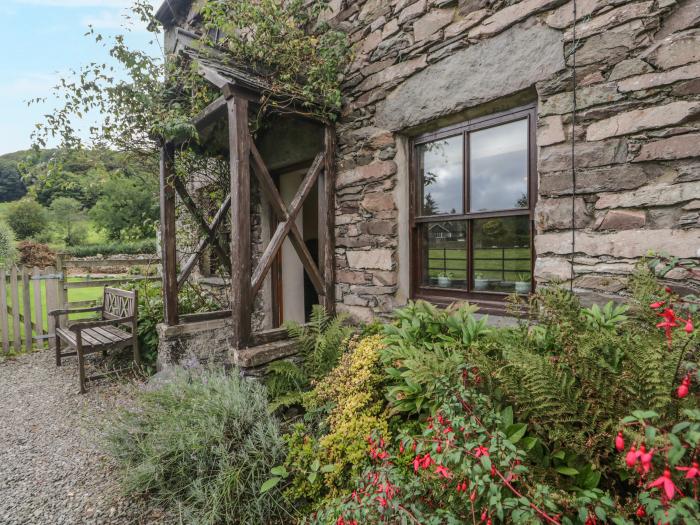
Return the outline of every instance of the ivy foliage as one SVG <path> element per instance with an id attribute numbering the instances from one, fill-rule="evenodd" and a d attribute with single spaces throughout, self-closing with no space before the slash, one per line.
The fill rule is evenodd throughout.
<path id="1" fill-rule="evenodd" d="M 76 149 L 83 145 L 79 122 L 87 115 L 100 114 L 100 120 L 89 128 L 89 140 L 92 144 L 152 156 L 160 140 L 197 140 L 197 132 L 190 120 L 220 94 L 199 75 L 195 63 L 183 56 L 153 56 L 147 52 L 130 48 L 123 33 L 110 41 L 92 29 L 87 34 L 100 46 L 105 46 L 113 60 L 111 64 L 92 62 L 60 80 L 53 90 L 53 96 L 61 105 L 37 125 L 32 137 L 36 147 L 45 147 L 49 139 L 58 137 L 65 148 Z M 198 5 L 206 30 L 216 29 L 221 38 L 218 42 L 203 38 L 203 44 L 216 46 L 232 62 L 252 67 L 257 75 L 263 76 L 271 87 L 263 102 L 263 112 L 275 98 L 274 109 L 280 110 L 293 101 L 307 107 L 310 114 L 331 119 L 341 104 L 340 81 L 352 53 L 346 35 L 319 21 L 319 17 L 328 7 L 328 0 L 293 0 L 286 2 L 271 0 L 206 0 Z M 161 30 L 149 0 L 135 0 L 124 32 L 134 21 L 146 25 L 156 41 Z M 284 94 L 288 97 L 279 102 L 279 97 Z M 42 97 L 31 102 L 44 102 Z"/>

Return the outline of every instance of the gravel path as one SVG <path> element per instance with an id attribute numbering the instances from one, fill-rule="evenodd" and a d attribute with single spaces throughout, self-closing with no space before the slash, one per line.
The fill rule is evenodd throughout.
<path id="1" fill-rule="evenodd" d="M 100 429 L 106 415 L 116 406 L 129 402 L 136 387 L 133 383 L 112 378 L 88 384 L 88 394 L 80 396 L 75 358 L 65 358 L 63 367 L 56 368 L 51 351 L 43 351 L 0 362 L 0 525 L 106 524 L 110 525 L 171 523 L 160 509 L 149 508 L 146 502 L 124 497 L 117 483 L 113 464 L 100 451 Z"/>

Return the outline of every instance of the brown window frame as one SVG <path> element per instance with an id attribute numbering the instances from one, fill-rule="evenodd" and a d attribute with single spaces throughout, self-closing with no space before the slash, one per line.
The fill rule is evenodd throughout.
<path id="1" fill-rule="evenodd" d="M 410 296 L 414 299 L 423 299 L 439 305 L 446 305 L 456 301 L 469 301 L 481 306 L 481 312 L 488 313 L 504 314 L 508 293 L 493 291 L 473 291 L 472 245 L 473 225 L 475 219 L 498 217 L 528 216 L 530 226 L 531 280 L 531 290 L 535 288 L 534 272 L 535 258 L 534 240 L 535 234 L 534 216 L 537 199 L 537 163 L 536 125 L 537 119 L 536 104 L 532 103 L 509 110 L 469 120 L 414 137 L 410 141 L 409 215 L 411 256 L 410 263 Z M 417 152 L 418 146 L 437 140 L 463 135 L 463 195 L 466 211 L 470 202 L 469 149 L 469 135 L 473 132 L 524 119 L 528 119 L 528 207 L 524 208 L 454 214 L 441 214 L 429 216 L 418 215 L 422 210 L 422 183 Z M 467 224 L 467 290 L 447 289 L 423 284 L 422 274 L 423 242 L 421 224 L 464 220 Z"/>

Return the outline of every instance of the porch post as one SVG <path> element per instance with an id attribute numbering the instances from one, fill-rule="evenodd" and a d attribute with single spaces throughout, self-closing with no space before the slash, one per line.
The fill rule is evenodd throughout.
<path id="1" fill-rule="evenodd" d="M 251 316 L 253 299 L 251 295 L 251 243 L 250 220 L 250 135 L 248 127 L 248 101 L 240 97 L 234 95 L 227 98 L 230 158 L 231 212 L 231 294 L 232 328 L 232 345 L 234 349 L 246 348 L 249 344 L 251 332 Z"/>
<path id="2" fill-rule="evenodd" d="M 321 269 L 324 279 L 325 294 L 323 300 L 326 311 L 331 315 L 335 313 L 335 178 L 335 167 L 336 133 L 333 125 L 327 124 L 324 131 L 324 164 L 323 177 L 319 186 L 319 223 L 321 231 L 319 231 L 321 262 Z"/>
<path id="3" fill-rule="evenodd" d="M 175 172 L 174 167 L 174 144 L 167 142 L 161 146 L 160 165 L 160 215 L 162 271 L 164 306 L 164 315 L 165 323 L 170 326 L 178 324 L 178 300 L 176 237 L 176 193 L 174 183 Z"/>

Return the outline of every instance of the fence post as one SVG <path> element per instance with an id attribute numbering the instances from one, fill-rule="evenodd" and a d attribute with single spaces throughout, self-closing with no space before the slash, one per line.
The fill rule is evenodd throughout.
<path id="1" fill-rule="evenodd" d="M 21 270 L 22 285 L 23 287 L 22 293 L 23 299 L 23 308 L 22 312 L 24 325 L 25 337 L 25 348 L 27 352 L 31 352 L 33 345 L 32 334 L 33 330 L 31 321 L 32 313 L 30 294 L 30 282 L 27 268 L 23 266 Z"/>
<path id="2" fill-rule="evenodd" d="M 5 269 L 0 268 L 0 332 L 2 335 L 2 348 L 4 353 L 9 353 L 9 332 L 7 308 L 8 305 L 7 300 L 6 275 Z"/>
<path id="3" fill-rule="evenodd" d="M 58 309 L 57 290 L 56 279 L 46 280 L 45 288 L 46 290 L 47 314 L 52 311 Z M 47 335 L 51 336 L 55 335 L 55 318 L 52 316 L 48 316 L 47 321 L 48 333 Z M 52 265 L 44 270 L 50 274 L 55 274 L 56 270 Z M 49 347 L 51 347 L 51 340 L 49 337 Z"/>
<path id="4" fill-rule="evenodd" d="M 18 289 L 17 268 L 14 264 L 10 271 L 10 288 L 12 303 L 12 314 L 13 336 L 13 345 L 15 352 L 19 353 L 21 350 L 21 339 L 20 326 L 19 309 L 20 309 Z"/>
<path id="5" fill-rule="evenodd" d="M 66 281 L 64 259 L 66 255 L 58 253 L 56 259 L 57 263 L 56 270 L 58 276 L 55 282 L 56 290 L 57 309 L 66 309 L 68 301 L 65 285 Z M 61 316 L 59 322 L 59 327 L 67 327 L 67 316 Z"/>
<path id="6" fill-rule="evenodd" d="M 32 280 L 34 303 L 34 310 L 35 330 L 37 338 L 38 347 L 43 348 L 44 344 L 44 340 L 42 339 L 43 333 L 42 285 L 42 280 L 40 279 L 41 273 L 39 267 L 34 267 L 32 273 Z"/>

